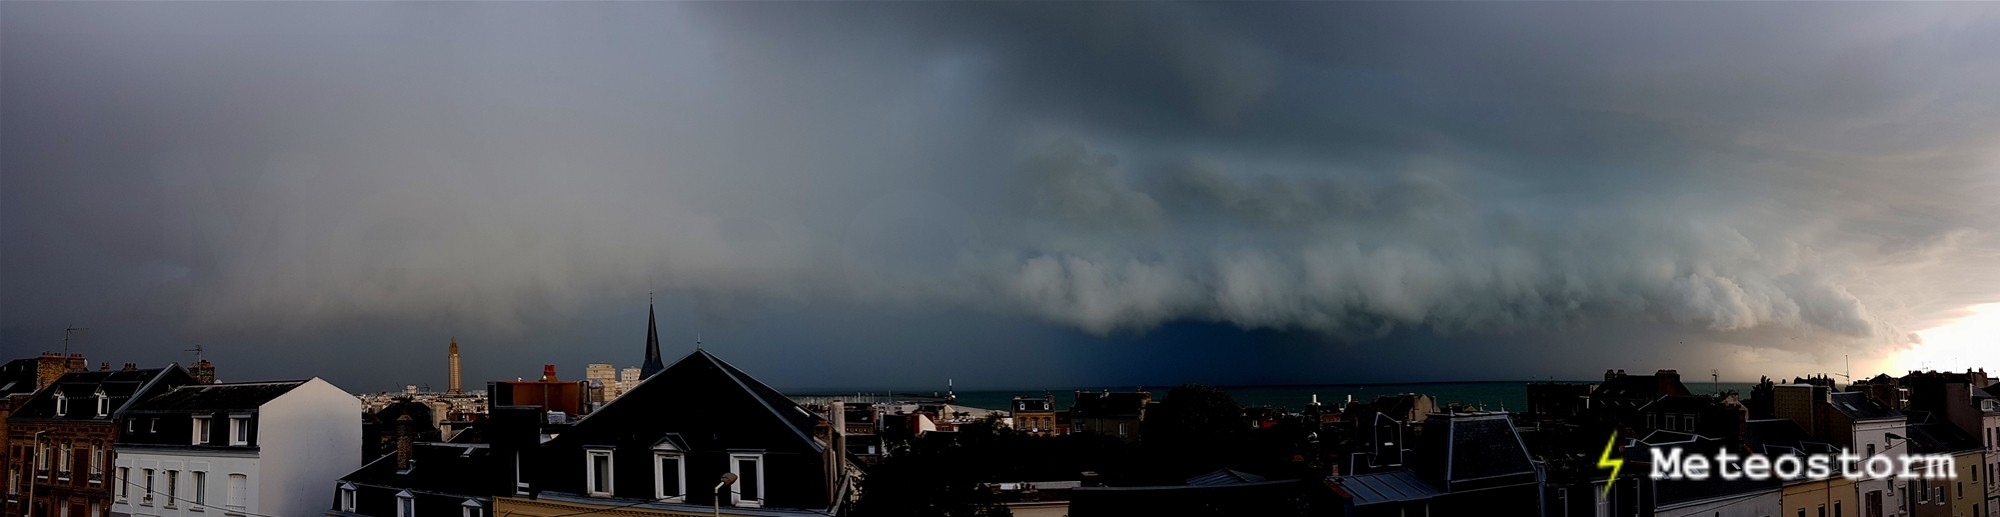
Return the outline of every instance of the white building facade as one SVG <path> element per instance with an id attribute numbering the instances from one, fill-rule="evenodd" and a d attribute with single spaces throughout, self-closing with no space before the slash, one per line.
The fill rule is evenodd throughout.
<path id="1" fill-rule="evenodd" d="M 320 378 L 302 381 L 260 382 L 184 386 L 145 402 L 127 414 L 114 462 L 115 490 L 111 511 L 114 516 L 240 517 L 250 515 L 322 515 L 329 503 L 324 487 L 359 465 L 361 441 L 361 401 Z"/>

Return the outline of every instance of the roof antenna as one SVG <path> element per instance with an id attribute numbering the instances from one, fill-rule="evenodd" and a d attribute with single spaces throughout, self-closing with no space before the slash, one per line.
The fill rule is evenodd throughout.
<path id="1" fill-rule="evenodd" d="M 194 354 L 196 362 L 202 361 L 201 355 L 204 350 L 203 346 L 197 342 L 192 349 L 185 349 L 182 351 L 191 352 Z"/>
<path id="2" fill-rule="evenodd" d="M 64 343 L 64 355 L 67 357 L 70 353 L 70 338 L 72 333 L 90 330 L 87 328 L 70 327 L 65 328 Z"/>
<path id="3" fill-rule="evenodd" d="M 702 340 L 701 335 L 698 331 L 697 336 L 696 344 L 697 346 L 696 350 L 701 352 L 703 343 Z"/>

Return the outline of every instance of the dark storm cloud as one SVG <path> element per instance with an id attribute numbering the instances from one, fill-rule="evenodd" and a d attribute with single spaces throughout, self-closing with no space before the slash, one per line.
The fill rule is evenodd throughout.
<path id="1" fill-rule="evenodd" d="M 991 356 L 994 322 L 1024 317 L 1124 340 L 1189 322 L 1338 341 L 1424 334 L 1461 349 L 1526 335 L 1700 337 L 1710 357 L 1743 345 L 1781 355 L 1891 346 L 1997 294 L 1994 145 L 2000 138 L 2000 11 L 1983 5 L 1595 4 L 414 4 L 6 3 L 0 36 L 0 240 L 4 240 L 4 332 L 16 341 L 75 320 L 140 319 L 163 327 L 161 342 L 266 332 L 387 343 L 425 326 L 476 329 L 494 340 L 565 340 L 560 329 L 654 289 L 716 326 L 854 329 L 834 321 L 854 307 L 945 314 L 893 335 L 929 341 L 953 328 L 986 328 L 990 339 L 952 351 L 949 360 Z M 819 338 L 831 350 L 908 350 L 846 334 Z"/>

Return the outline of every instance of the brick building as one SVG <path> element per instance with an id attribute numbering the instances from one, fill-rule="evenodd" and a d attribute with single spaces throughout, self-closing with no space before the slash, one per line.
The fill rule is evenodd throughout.
<path id="1" fill-rule="evenodd" d="M 72 372 L 61 375 L 18 406 L 7 419 L 7 468 L 10 478 L 21 478 L 21 494 L 6 505 L 5 515 L 100 517 L 109 515 L 114 485 L 129 481 L 110 475 L 113 445 L 120 434 L 121 414 L 140 400 L 195 381 L 181 366 L 141 370 L 128 363 L 124 369 Z M 66 370 L 71 362 L 82 364 L 81 356 L 64 363 Z"/>

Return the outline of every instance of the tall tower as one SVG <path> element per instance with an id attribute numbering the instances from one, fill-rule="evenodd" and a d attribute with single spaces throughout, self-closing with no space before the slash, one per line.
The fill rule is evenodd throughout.
<path id="1" fill-rule="evenodd" d="M 647 379 L 664 369 L 660 351 L 656 320 L 653 305 L 649 302 L 648 329 L 646 343 L 645 359 L 641 371 L 640 380 Z"/>
<path id="2" fill-rule="evenodd" d="M 462 393 L 460 358 L 458 346 L 453 335 L 451 339 L 449 347 L 449 384 L 448 393 L 456 395 Z"/>

